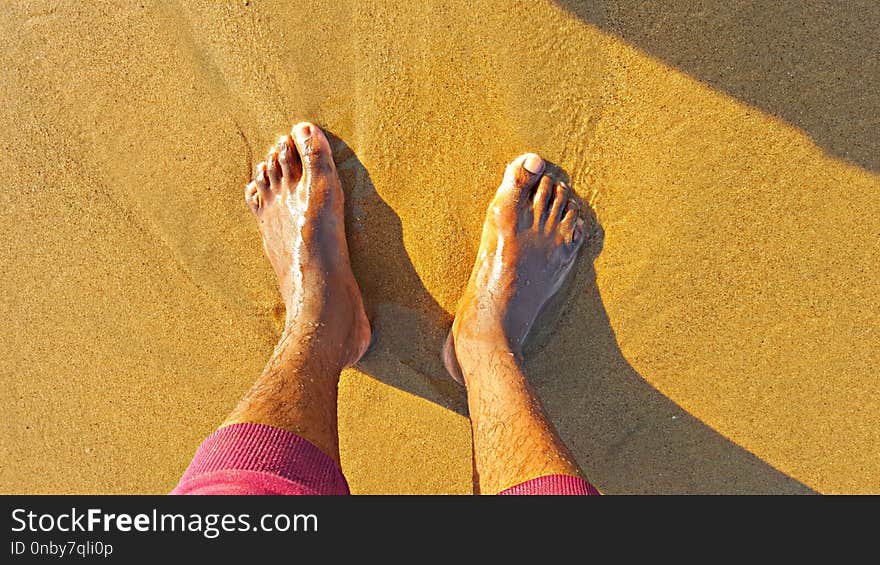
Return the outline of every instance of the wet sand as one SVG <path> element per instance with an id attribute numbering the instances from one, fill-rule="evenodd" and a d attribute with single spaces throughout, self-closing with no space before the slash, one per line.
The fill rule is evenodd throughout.
<path id="1" fill-rule="evenodd" d="M 470 434 L 460 390 L 446 378 L 440 360 L 441 345 L 477 250 L 483 214 L 507 160 L 527 150 L 539 152 L 566 172 L 580 196 L 593 202 L 605 238 L 585 254 L 560 310 L 533 351 L 527 366 L 549 413 L 595 484 L 606 493 L 880 493 L 880 201 L 877 37 L 871 30 L 880 10 L 875 4 L 719 12 L 715 8 L 629 7 L 629 3 L 521 2 L 500 10 L 491 2 L 404 3 L 325 1 L 291 4 L 237 1 L 106 3 L 88 11 L 75 2 L 17 2 L 0 12 L 0 285 L 0 370 L 3 374 L 0 491 L 10 493 L 162 493 L 172 489 L 201 439 L 214 429 L 259 374 L 279 335 L 283 308 L 242 190 L 271 142 L 298 120 L 314 120 L 332 133 L 347 199 L 347 227 L 353 262 L 374 328 L 375 344 L 359 366 L 343 373 L 340 394 L 341 461 L 355 493 L 470 493 Z"/>

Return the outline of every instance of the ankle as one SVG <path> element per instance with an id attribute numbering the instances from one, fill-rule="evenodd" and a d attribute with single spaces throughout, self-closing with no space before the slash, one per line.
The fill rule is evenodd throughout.
<path id="1" fill-rule="evenodd" d="M 288 317 L 278 345 L 276 349 L 289 348 L 294 356 L 306 360 L 313 360 L 341 369 L 358 361 L 369 345 L 371 338 L 371 332 L 369 322 L 360 304 L 353 308 L 345 308 L 337 304 L 310 312 L 306 310 L 296 317 Z"/>
<path id="2" fill-rule="evenodd" d="M 344 341 L 339 332 L 335 331 L 320 322 L 310 322 L 303 320 L 294 320 L 286 323 L 275 349 L 273 357 L 286 366 L 310 371 L 314 370 L 317 366 L 321 367 L 321 372 L 339 372 L 345 366 L 344 351 Z"/>
<path id="3" fill-rule="evenodd" d="M 503 333 L 487 333 L 475 338 L 463 336 L 461 332 L 455 336 L 455 353 L 464 379 L 466 383 L 476 375 L 488 374 L 494 372 L 494 367 L 500 363 L 505 365 L 512 364 L 519 366 L 522 362 L 522 351 L 517 347 L 512 346 Z"/>

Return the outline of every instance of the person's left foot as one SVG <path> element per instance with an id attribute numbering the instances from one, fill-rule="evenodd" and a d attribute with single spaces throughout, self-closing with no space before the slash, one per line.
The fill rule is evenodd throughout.
<path id="1" fill-rule="evenodd" d="M 330 361 L 346 367 L 358 361 L 369 345 L 371 333 L 358 286 L 351 269 L 344 229 L 343 194 L 327 138 L 316 125 L 304 122 L 294 126 L 290 135 L 282 136 L 277 145 L 269 151 L 266 161 L 258 165 L 255 179 L 246 186 L 245 199 L 257 219 L 266 254 L 278 278 L 280 290 L 287 309 L 285 336 L 298 340 L 331 357 Z"/>

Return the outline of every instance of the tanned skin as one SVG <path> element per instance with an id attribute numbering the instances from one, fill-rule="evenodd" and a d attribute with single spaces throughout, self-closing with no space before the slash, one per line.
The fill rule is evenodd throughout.
<path id="1" fill-rule="evenodd" d="M 275 272 L 286 308 L 286 323 L 281 339 L 261 376 L 223 424 L 248 422 L 267 424 L 293 432 L 310 441 L 338 463 L 337 401 L 338 381 L 342 369 L 358 361 L 369 345 L 371 333 L 358 286 L 351 269 L 344 229 L 343 208 L 344 198 L 328 141 L 324 133 L 313 123 L 298 123 L 269 153 L 265 162 L 258 165 L 255 179 L 246 187 L 245 199 L 257 219 L 266 254 Z"/>
<path id="2" fill-rule="evenodd" d="M 466 292 L 460 304 L 443 356 L 451 375 L 466 386 L 472 424 L 474 460 L 480 493 L 495 493 L 526 480 L 549 474 L 583 475 L 546 416 L 523 371 L 522 345 L 540 310 L 560 286 L 571 269 L 584 238 L 578 206 L 568 187 L 543 174 L 545 163 L 538 155 L 524 154 L 510 163 L 487 214 L 480 251 Z M 338 381 L 342 369 L 357 362 L 369 346 L 371 333 L 358 286 L 351 269 L 344 229 L 343 206 L 344 198 L 327 137 L 316 125 L 302 121 L 273 147 L 245 190 L 245 200 L 256 218 L 267 256 L 275 272 L 287 312 L 283 335 L 260 377 L 222 425 L 249 422 L 266 424 L 297 433 L 339 463 L 337 416 Z"/>
<path id="3" fill-rule="evenodd" d="M 472 429 L 475 473 L 480 493 L 495 493 L 533 478 L 554 474 L 584 476 L 574 458 L 550 423 L 523 370 L 523 345 L 541 309 L 558 290 L 571 270 L 584 239 L 584 225 L 577 202 L 568 186 L 544 174 L 545 162 L 536 154 L 523 154 L 508 165 L 503 180 L 487 212 L 479 251 L 469 283 L 458 309 L 444 352 L 444 361 L 451 375 L 466 386 Z"/>

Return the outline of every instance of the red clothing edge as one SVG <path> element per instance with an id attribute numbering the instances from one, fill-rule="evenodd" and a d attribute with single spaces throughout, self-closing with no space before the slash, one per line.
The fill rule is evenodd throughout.
<path id="1" fill-rule="evenodd" d="M 174 495 L 345 495 L 351 494 L 346 479 L 335 461 L 310 442 L 291 432 L 268 425 L 253 423 L 240 423 L 220 428 L 203 441 L 178 484 L 170 493 Z M 500 495 L 596 495 L 600 493 L 583 478 L 566 475 L 549 475 L 529 480 L 502 491 Z"/>

